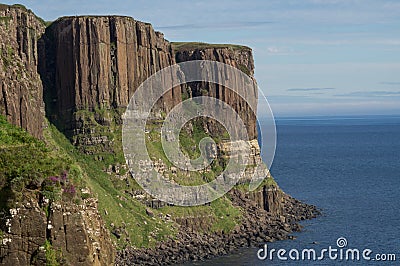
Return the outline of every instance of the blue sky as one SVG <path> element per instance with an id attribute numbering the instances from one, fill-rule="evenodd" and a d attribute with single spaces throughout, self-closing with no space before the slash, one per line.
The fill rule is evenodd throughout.
<path id="1" fill-rule="evenodd" d="M 392 0 L 293 0 L 279 1 L 275 0 L 245 1 L 226 0 L 216 1 L 183 1 L 179 0 L 163 1 L 107 1 L 103 0 L 91 1 L 64 0 L 60 1 L 40 0 L 42 1 L 19 1 L 45 20 L 52 20 L 64 15 L 101 14 L 118 14 L 131 16 L 136 19 L 152 23 L 154 28 L 165 33 L 165 37 L 171 41 L 199 41 L 217 43 L 237 43 L 253 47 L 256 66 L 256 77 L 276 116 L 324 115 L 400 114 L 400 1 Z M 2 0 L 10 5 L 15 2 Z M 261 112 L 264 107 L 260 105 Z"/>

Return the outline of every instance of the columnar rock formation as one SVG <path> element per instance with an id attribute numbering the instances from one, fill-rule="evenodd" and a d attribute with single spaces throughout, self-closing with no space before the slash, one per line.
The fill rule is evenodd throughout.
<path id="1" fill-rule="evenodd" d="M 251 48 L 243 46 L 231 45 L 213 45 L 190 43 L 176 43 L 173 47 L 176 53 L 176 59 L 177 63 L 193 60 L 206 60 L 217 61 L 237 68 L 251 77 L 254 75 L 254 62 Z M 256 117 L 253 111 L 247 103 L 238 95 L 230 89 L 224 87 L 217 84 L 211 84 L 204 82 L 197 82 L 189 84 L 189 86 L 193 96 L 200 96 L 205 95 L 216 98 L 230 105 L 240 116 L 247 128 L 247 132 L 250 140 L 256 139 L 257 137 Z M 253 90 L 245 92 L 249 94 L 247 98 L 255 100 L 258 99 L 258 94 L 257 87 Z M 257 106 L 256 102 L 251 105 Z"/>
<path id="2" fill-rule="evenodd" d="M 162 33 L 154 31 L 150 24 L 140 22 L 128 17 L 112 16 L 97 17 L 91 16 L 82 17 L 64 17 L 59 19 L 47 28 L 43 40 L 43 44 L 45 57 L 41 64 L 41 73 L 45 81 L 45 94 L 48 95 L 47 107 L 57 121 L 62 121 L 63 130 L 74 135 L 81 126 L 79 119 L 74 113 L 79 110 L 112 109 L 124 108 L 128 105 L 130 98 L 139 85 L 147 78 L 159 70 L 178 62 L 201 59 L 219 61 L 236 67 L 252 77 L 254 70 L 254 64 L 251 49 L 243 46 L 227 46 L 215 48 L 211 45 L 205 48 L 192 48 L 186 45 L 173 45 L 164 38 Z M 209 96 L 219 98 L 232 106 L 241 116 L 248 128 L 250 139 L 257 138 L 255 116 L 249 109 L 245 102 L 240 100 L 236 94 L 225 88 L 220 88 L 212 84 L 195 83 L 189 86 L 191 96 L 200 96 L 202 91 L 207 90 Z M 159 109 L 166 112 L 182 100 L 181 92 L 187 91 L 187 86 L 182 86 L 168 91 L 159 102 Z M 257 91 L 250 92 L 253 99 L 257 99 Z"/>
<path id="3" fill-rule="evenodd" d="M 5 115 L 8 121 L 25 129 L 36 137 L 41 137 L 44 116 L 43 89 L 40 77 L 37 72 L 38 58 L 38 50 L 37 41 L 45 30 L 45 25 L 31 12 L 22 7 L 16 6 L 12 6 L 0 5 L 0 101 L 0 114 Z"/>
<path id="4" fill-rule="evenodd" d="M 107 151 L 112 150 L 110 142 L 115 141 L 96 128 L 96 123 L 106 127 L 110 125 L 110 120 L 117 124 L 121 124 L 120 117 L 136 88 L 148 77 L 163 68 L 178 62 L 202 59 L 217 61 L 231 65 L 252 76 L 254 72 L 254 64 L 251 49 L 243 46 L 221 45 L 210 45 L 176 44 L 172 46 L 159 32 L 155 32 L 150 24 L 140 22 L 128 17 L 114 16 L 97 17 L 89 16 L 60 18 L 49 26 L 43 36 L 44 24 L 32 13 L 21 7 L 2 6 L 0 10 L 2 17 L 0 31 L 2 37 L 0 65 L 3 67 L 1 85 L 0 111 L 8 117 L 9 121 L 26 129 L 35 136 L 41 137 L 43 120 L 43 94 L 40 78 L 44 81 L 47 116 L 63 128 L 60 128 L 70 136 L 84 135 L 75 139 L 73 143 L 85 146 L 100 144 Z M 256 118 L 249 106 L 237 95 L 228 89 L 215 84 L 197 82 L 185 86 L 174 88 L 163 96 L 158 107 L 163 111 L 168 111 L 182 100 L 182 92 L 189 92 L 190 96 L 208 95 L 219 99 L 231 105 L 239 114 L 246 125 L 250 141 L 257 138 Z M 88 124 L 88 118 L 77 112 L 82 110 L 92 112 L 96 110 L 118 110 L 117 117 L 97 117 Z M 207 125 L 209 131 L 215 135 L 219 133 L 214 121 L 209 120 Z M 256 102 L 257 96 L 257 89 L 248 92 Z M 36 71 L 39 63 L 41 77 Z"/>
<path id="5" fill-rule="evenodd" d="M 111 109 L 124 108 L 128 105 L 130 98 L 138 86 L 148 77 L 157 71 L 174 63 L 170 43 L 163 38 L 163 33 L 155 32 L 150 24 L 137 21 L 129 17 L 114 16 L 96 17 L 64 17 L 57 20 L 47 29 L 43 39 L 46 57 L 41 65 L 42 75 L 46 77 L 46 92 L 51 99 L 51 107 L 59 119 L 74 127 L 73 112 L 84 109 L 91 111 L 97 108 Z M 163 108 L 167 109 L 180 101 L 180 88 L 176 88 L 165 94 L 162 100 L 164 104 Z"/>

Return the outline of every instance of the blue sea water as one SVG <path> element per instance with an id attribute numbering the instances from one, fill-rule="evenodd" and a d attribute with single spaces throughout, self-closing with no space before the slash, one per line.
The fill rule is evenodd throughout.
<path id="1" fill-rule="evenodd" d="M 298 199 L 317 206 L 322 209 L 323 215 L 315 219 L 303 222 L 304 231 L 294 234 L 298 239 L 268 243 L 268 249 L 300 250 L 313 248 L 318 252 L 330 246 L 338 249 L 336 241 L 340 237 L 346 238 L 348 245 L 342 249 L 357 248 L 361 252 L 367 248 L 372 250 L 371 259 L 378 253 L 384 254 L 395 253 L 397 261 L 382 262 L 361 260 L 357 261 L 333 260 L 327 259 L 320 261 L 280 261 L 275 255 L 273 260 L 259 260 L 256 255 L 259 248 L 243 248 L 234 254 L 203 262 L 197 262 L 192 265 L 342 265 L 346 264 L 363 265 L 400 265 L 400 117 L 388 116 L 370 116 L 366 117 L 337 117 L 291 118 L 277 119 L 277 149 L 271 172 L 283 190 Z"/>

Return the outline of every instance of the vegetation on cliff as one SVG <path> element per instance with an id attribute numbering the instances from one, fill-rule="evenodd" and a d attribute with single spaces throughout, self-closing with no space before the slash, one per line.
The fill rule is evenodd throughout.
<path id="1" fill-rule="evenodd" d="M 280 239 L 293 228 L 280 221 L 285 198 L 270 176 L 256 192 L 249 192 L 244 184 L 236 186 L 234 192 L 204 206 L 186 207 L 172 206 L 151 197 L 136 182 L 128 170 L 122 148 L 122 115 L 134 91 L 141 82 L 159 70 L 173 64 L 190 60 L 212 60 L 230 64 L 252 77 L 254 70 L 251 48 L 238 45 L 194 43 L 170 43 L 149 24 L 121 16 L 92 16 L 64 17 L 48 25 L 23 6 L 0 6 L 0 21 L 0 86 L 2 90 L 0 103 L 0 135 L 0 212 L 2 216 L 0 222 L 0 262 L 17 260 L 22 254 L 27 262 L 61 263 L 59 251 L 64 250 L 63 257 L 71 256 L 71 261 L 94 261 L 97 255 L 98 264 L 113 261 L 106 256 L 114 255 L 109 233 L 115 246 L 122 250 L 126 248 L 158 248 L 162 241 L 179 245 L 184 249 L 192 243 L 191 238 L 196 237 L 196 245 L 219 245 L 220 250 L 210 253 L 219 255 L 234 248 L 258 241 L 251 227 L 259 221 L 248 221 L 253 214 L 274 216 L 277 225 L 286 227 Z M 212 137 L 216 145 L 207 147 L 207 153 L 214 156 L 214 162 L 204 171 L 190 171 L 179 169 L 166 159 L 160 140 L 160 131 L 167 112 L 183 100 L 202 95 L 221 99 L 233 107 L 245 122 L 250 140 L 255 141 L 252 153 L 252 162 L 260 161 L 255 115 L 243 99 L 225 88 L 199 82 L 195 82 L 172 89 L 163 96 L 146 127 L 146 144 L 156 170 L 174 182 L 184 185 L 199 185 L 212 180 L 221 173 L 226 165 L 229 151 L 224 148 L 229 136 L 223 127 L 212 119 L 194 119 L 185 124 L 179 135 L 179 141 L 184 153 L 193 159 L 200 155 L 199 142 L 205 137 Z M 187 250 L 176 262 L 190 259 Z M 26 236 L 28 230 L 34 230 L 35 241 Z M 209 236 L 217 236 L 219 243 L 207 242 Z M 19 211 L 34 221 L 18 218 Z M 244 238 L 237 232 L 246 224 Z M 36 248 L 19 249 L 28 242 Z M 253 99 L 257 100 L 257 90 L 249 91 Z M 246 171 L 253 172 L 254 164 L 247 166 Z M 18 16 L 26 16 L 25 20 L 18 20 Z M 229 239 L 229 249 L 223 245 Z M 45 258 L 41 260 L 40 255 L 43 250 Z"/>
<path id="2" fill-rule="evenodd" d="M 8 123 L 4 116 L 0 116 L 0 194 L 1 210 L 7 210 L 15 207 L 15 203 L 22 200 L 24 193 L 27 189 L 38 193 L 52 200 L 60 199 L 67 196 L 72 199 L 83 185 L 82 173 L 79 166 L 69 158 L 60 153 L 52 147 L 44 142 L 33 137 L 24 130 Z"/>
<path id="3" fill-rule="evenodd" d="M 251 48 L 248 47 L 243 45 L 231 44 L 218 44 L 199 42 L 171 42 L 173 48 L 175 52 L 182 51 L 193 50 L 197 50 L 210 49 L 217 48 L 221 49 L 222 48 L 226 48 L 234 50 L 247 50 L 251 51 Z"/>
<path id="4" fill-rule="evenodd" d="M 166 206 L 156 210 L 152 210 L 154 216 L 146 215 L 146 207 L 135 198 L 128 197 L 124 191 L 130 188 L 121 182 L 117 182 L 105 172 L 105 162 L 98 160 L 97 156 L 83 154 L 61 133 L 51 123 L 44 131 L 44 142 L 29 135 L 26 131 L 7 122 L 4 117 L 0 115 L 0 177 L 2 210 L 6 211 L 14 207 L 17 201 L 21 201 L 24 194 L 28 191 L 35 191 L 54 201 L 60 200 L 63 195 L 63 201 L 73 194 L 75 203 L 89 196 L 83 192 L 87 186 L 99 200 L 99 210 L 102 215 L 118 246 L 133 245 L 139 247 L 145 247 L 154 246 L 158 241 L 174 236 L 176 232 L 174 222 L 165 218 L 170 215 L 175 219 L 185 219 L 189 217 L 200 217 L 203 221 L 202 230 L 212 232 L 229 232 L 240 221 L 241 213 L 239 209 L 232 206 L 228 198 L 222 198 L 208 205 L 190 208 L 182 207 Z M 69 184 L 64 184 L 67 176 Z M 137 185 L 133 184 L 135 188 L 140 189 Z M 120 236 L 125 236 L 124 240 Z"/>
<path id="5" fill-rule="evenodd" d="M 82 153 L 74 146 L 70 142 L 54 125 L 49 126 L 49 137 L 54 140 L 55 145 L 57 145 L 59 150 L 78 164 L 84 172 L 85 180 L 93 195 L 99 199 L 99 210 L 107 226 L 111 232 L 117 246 L 123 247 L 129 244 L 139 246 L 150 246 L 157 241 L 162 240 L 165 236 L 170 235 L 174 232 L 172 224 L 157 217 L 151 217 L 146 214 L 146 207 L 136 200 L 128 197 L 124 192 L 125 186 L 120 182 L 106 173 L 106 165 L 103 160 L 99 160 L 98 155 L 90 155 Z"/>

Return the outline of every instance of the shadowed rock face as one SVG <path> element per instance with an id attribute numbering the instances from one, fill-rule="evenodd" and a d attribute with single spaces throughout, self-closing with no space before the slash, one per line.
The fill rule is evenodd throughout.
<path id="1" fill-rule="evenodd" d="M 81 17 L 68 17 L 60 18 L 47 28 L 42 41 L 45 55 L 40 66 L 42 77 L 45 82 L 45 94 L 47 98 L 47 107 L 54 119 L 63 123 L 63 132 L 70 132 L 69 136 L 74 135 L 73 131 L 80 127 L 79 122 L 74 112 L 81 110 L 92 111 L 97 108 L 112 109 L 125 108 L 137 87 L 146 79 L 159 70 L 173 64 L 185 61 L 202 59 L 218 61 L 231 65 L 240 69 L 250 76 L 254 74 L 254 64 L 251 49 L 246 47 L 234 48 L 211 48 L 188 50 L 183 46 L 178 50 L 172 49 L 171 43 L 165 40 L 162 33 L 155 32 L 150 24 L 140 22 L 128 17 L 114 16 L 83 16 Z M 197 83 L 174 88 L 166 93 L 158 103 L 157 109 L 168 112 L 174 106 L 182 100 L 181 92 L 189 89 L 192 96 L 200 96 L 202 91 L 207 90 L 209 96 L 216 97 L 230 104 L 241 116 L 248 128 L 250 140 L 257 137 L 255 117 L 246 104 L 234 93 L 226 89 L 220 89 L 212 84 L 208 86 L 201 83 Z M 253 98 L 257 99 L 257 91 L 251 92 Z"/>
<path id="2" fill-rule="evenodd" d="M 114 16 L 107 16 L 103 17 L 68 17 L 60 18 L 47 29 L 43 40 L 46 56 L 41 65 L 42 74 L 46 81 L 46 93 L 51 99 L 51 107 L 57 118 L 69 124 L 72 118 L 72 112 L 79 110 L 93 110 L 97 108 L 125 108 L 137 87 L 148 77 L 157 71 L 174 63 L 170 43 L 163 38 L 163 34 L 154 31 L 150 24 L 140 22 L 128 17 Z M 180 88 L 175 88 L 164 96 L 162 101 L 166 110 L 180 101 Z"/>
<path id="3" fill-rule="evenodd" d="M 40 78 L 37 72 L 38 58 L 38 54 L 37 39 L 41 36 L 45 29 L 44 24 L 31 12 L 19 7 L 13 7 L 2 5 L 0 7 L 0 113 L 6 116 L 8 121 L 27 130 L 34 136 L 40 138 L 42 134 L 43 119 L 44 117 L 43 90 Z"/>

